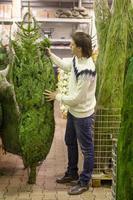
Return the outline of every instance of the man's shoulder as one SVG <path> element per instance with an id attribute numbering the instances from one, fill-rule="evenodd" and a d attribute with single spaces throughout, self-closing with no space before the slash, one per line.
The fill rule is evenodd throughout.
<path id="1" fill-rule="evenodd" d="M 95 69 L 94 71 L 91 69 L 85 68 L 87 69 L 84 69 L 78 72 L 77 74 L 77 78 L 82 76 L 87 77 L 95 77 L 96 73 Z"/>
<path id="2" fill-rule="evenodd" d="M 63 61 L 71 63 L 73 62 L 73 57 L 66 57 L 62 59 Z"/>
<path id="3" fill-rule="evenodd" d="M 82 67 L 82 69 L 81 67 L 78 71 L 78 76 L 83 75 L 88 76 L 86 75 L 93 76 L 93 78 L 96 74 L 95 64 L 94 63 L 91 57 L 87 59 L 86 62 Z"/>

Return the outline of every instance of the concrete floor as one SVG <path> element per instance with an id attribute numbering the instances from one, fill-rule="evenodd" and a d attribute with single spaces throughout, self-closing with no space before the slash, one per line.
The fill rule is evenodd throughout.
<path id="1" fill-rule="evenodd" d="M 55 113 L 56 127 L 55 131 L 54 140 L 50 152 L 47 157 L 42 164 L 38 167 L 37 172 L 37 179 L 36 184 L 32 185 L 27 185 L 27 171 L 23 169 L 23 164 L 21 158 L 15 155 L 8 153 L 4 155 L 0 155 L 0 171 L 4 174 L 0 178 L 0 200 L 111 200 L 111 191 L 110 187 L 104 187 L 94 188 L 90 187 L 89 190 L 81 195 L 71 196 L 68 195 L 67 192 L 70 186 L 58 184 L 55 181 L 58 176 L 62 175 L 66 169 L 67 163 L 66 152 L 66 148 L 64 142 L 64 135 L 66 120 L 61 118 L 61 114 L 59 111 L 59 107 L 57 103 L 55 103 Z M 81 161 L 82 159 L 80 155 L 79 167 L 81 170 Z"/>

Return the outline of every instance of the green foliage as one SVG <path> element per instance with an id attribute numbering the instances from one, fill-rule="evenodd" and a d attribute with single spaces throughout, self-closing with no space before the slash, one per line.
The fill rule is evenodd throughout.
<path id="1" fill-rule="evenodd" d="M 98 100 L 98 105 L 102 106 L 106 108 L 121 108 L 122 104 L 123 88 L 124 75 L 126 59 L 127 49 L 127 35 L 128 25 L 127 21 L 128 15 L 125 11 L 126 8 L 128 11 L 128 5 L 126 0 L 124 0 L 121 7 L 116 8 L 114 9 L 118 12 L 114 12 L 111 19 L 110 24 L 108 31 L 107 40 L 105 49 L 104 58 L 102 64 L 102 68 L 103 70 L 102 75 L 102 79 L 99 91 Z M 119 12 L 118 8 L 121 10 Z"/>
<path id="2" fill-rule="evenodd" d="M 3 45 L 1 41 L 0 44 L 0 70 L 5 69 L 9 62 L 7 49 L 5 48 L 7 47 Z"/>
<path id="3" fill-rule="evenodd" d="M 2 142 L 6 151 L 16 154 L 21 155 L 21 150 L 19 140 L 19 132 L 18 128 L 20 123 L 19 111 L 17 103 L 15 97 L 14 89 L 13 85 L 9 84 L 8 82 L 3 80 L 1 83 L 1 86 L 2 90 L 0 90 L 0 101 L 2 109 L 2 116 L 1 133 Z"/>
<path id="4" fill-rule="evenodd" d="M 4 47 L 1 41 L 0 43 L 0 70 L 1 70 L 5 69 L 7 65 L 9 60 L 8 59 L 8 54 L 7 50 L 5 46 Z M 1 103 L 0 105 L 0 128 L 2 124 L 2 112 Z"/>
<path id="5" fill-rule="evenodd" d="M 127 200 L 131 200 L 133 196 L 133 169 L 132 171 L 133 163 L 133 95 L 132 91 L 133 87 L 133 57 L 132 57 L 129 64 L 125 80 L 124 89 L 124 95 L 122 113 L 122 119 L 120 132 L 118 140 L 118 159 L 117 172 L 118 170 L 117 177 L 117 200 L 121 200 L 125 199 Z"/>
<path id="6" fill-rule="evenodd" d="M 129 4 L 128 11 L 128 38 L 127 51 L 128 49 L 127 56 L 127 60 L 133 56 L 133 5 Z"/>
<path id="7" fill-rule="evenodd" d="M 33 23 L 28 22 L 26 26 L 24 22 L 19 26 L 20 30 L 17 35 L 17 40 L 12 42 L 13 47 L 15 54 L 14 66 L 13 71 L 13 80 L 15 88 L 16 96 L 19 106 L 21 113 L 21 122 L 19 127 L 20 135 L 20 141 L 22 150 L 23 158 L 27 165 L 31 166 L 36 165 L 38 161 L 44 160 L 48 153 L 51 146 L 52 141 L 54 132 L 54 119 L 53 102 L 47 102 L 43 94 L 45 89 L 51 90 L 55 90 L 56 85 L 55 81 L 53 68 L 52 64 L 49 59 L 45 55 L 45 48 L 50 46 L 50 43 L 48 39 L 44 39 L 42 42 L 38 42 L 40 37 L 39 32 L 35 19 L 33 19 Z M 24 17 L 24 20 L 32 20 L 31 16 L 28 12 Z"/>
<path id="8" fill-rule="evenodd" d="M 96 62 L 97 78 L 97 86 L 96 93 L 97 97 L 99 93 L 99 89 L 103 76 L 104 67 L 103 64 L 104 54 L 105 54 L 107 38 L 109 26 L 110 25 L 111 15 L 108 4 L 109 3 L 105 0 L 101 0 L 99 3 L 99 0 L 95 0 L 94 3 L 94 8 L 96 19 L 95 21 L 96 25 L 97 32 L 98 46 L 98 50 L 99 52 L 98 57 Z"/>
<path id="9" fill-rule="evenodd" d="M 108 0 L 95 0 L 97 6 L 95 11 L 96 12 L 96 24 L 98 37 L 99 49 L 99 54 L 97 62 L 98 81 L 97 92 L 97 103 L 96 118 L 94 140 L 96 146 L 98 141 L 99 147 L 99 155 L 97 155 L 100 164 L 104 162 L 101 158 L 101 153 L 110 150 L 105 148 L 101 144 L 97 139 L 97 135 L 101 137 L 105 132 L 105 136 L 106 135 L 114 133 L 114 136 L 117 137 L 119 126 L 117 122 L 121 121 L 121 109 L 123 102 L 123 95 L 125 95 L 125 89 L 123 92 L 124 76 L 128 58 L 133 55 L 133 20 L 133 14 L 131 4 L 131 0 L 113 0 L 113 7 L 111 10 L 110 15 L 108 15 L 108 8 L 106 7 Z M 127 151 L 131 152 L 128 148 L 127 142 L 123 147 L 123 157 L 120 158 L 121 162 L 118 163 L 118 172 L 121 168 L 121 174 L 119 174 L 118 185 L 121 184 L 121 187 L 119 186 L 118 200 L 127 200 L 127 197 L 130 196 L 129 200 L 133 195 L 130 194 L 131 188 L 129 185 L 130 190 L 127 191 L 129 182 L 128 181 L 132 170 L 131 167 L 128 167 L 129 172 L 126 175 L 126 164 L 129 160 L 129 166 L 131 166 L 130 158 L 129 157 L 125 159 L 126 153 Z M 127 132 L 126 128 L 128 127 L 128 119 L 125 119 L 126 123 L 125 125 L 125 129 L 121 130 L 124 137 L 121 139 L 121 143 L 125 141 L 125 132 Z M 128 111 L 131 119 L 133 118 L 130 114 L 133 113 L 131 107 Z M 106 113 L 106 108 L 110 111 L 108 116 Z M 132 130 L 128 130 L 131 139 L 131 135 Z M 124 105 L 127 109 L 128 102 Z M 99 117 L 99 113 L 102 109 L 102 113 Z M 128 99 L 129 94 L 125 97 Z M 111 153 L 108 157 L 112 157 Z M 115 119 L 118 115 L 118 120 Z M 122 152 L 117 156 L 119 157 Z M 105 7 L 103 5 L 105 1 Z M 109 122 L 106 124 L 103 122 Z M 133 126 L 130 124 L 132 128 L 133 130 Z M 120 147 L 118 146 L 118 152 Z M 122 172 L 122 168 L 125 170 Z M 122 163 L 122 158 L 123 160 L 123 166 Z M 100 117 L 100 122 L 98 121 Z M 109 118 L 112 117 L 112 120 Z M 114 130 L 111 128 L 114 127 Z M 103 130 L 106 129 L 106 132 Z M 131 122 L 129 119 L 129 123 Z M 106 139 L 105 144 L 106 146 Z M 122 193 L 122 195 L 119 194 Z"/>

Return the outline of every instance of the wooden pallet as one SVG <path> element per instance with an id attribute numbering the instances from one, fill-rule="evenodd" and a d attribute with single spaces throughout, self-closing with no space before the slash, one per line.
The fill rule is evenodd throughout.
<path id="1" fill-rule="evenodd" d="M 112 174 L 93 174 L 92 179 L 92 187 L 100 187 L 104 185 L 111 185 L 112 181 Z"/>

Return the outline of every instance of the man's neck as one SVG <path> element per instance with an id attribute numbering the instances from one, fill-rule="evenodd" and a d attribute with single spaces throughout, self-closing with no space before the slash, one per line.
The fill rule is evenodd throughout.
<path id="1" fill-rule="evenodd" d="M 77 55 L 76 55 L 78 59 L 84 58 L 83 57 L 82 53 L 77 53 Z"/>
<path id="2" fill-rule="evenodd" d="M 78 60 L 82 60 L 87 59 L 86 57 L 82 56 L 77 56 L 76 54 L 76 56 Z"/>

